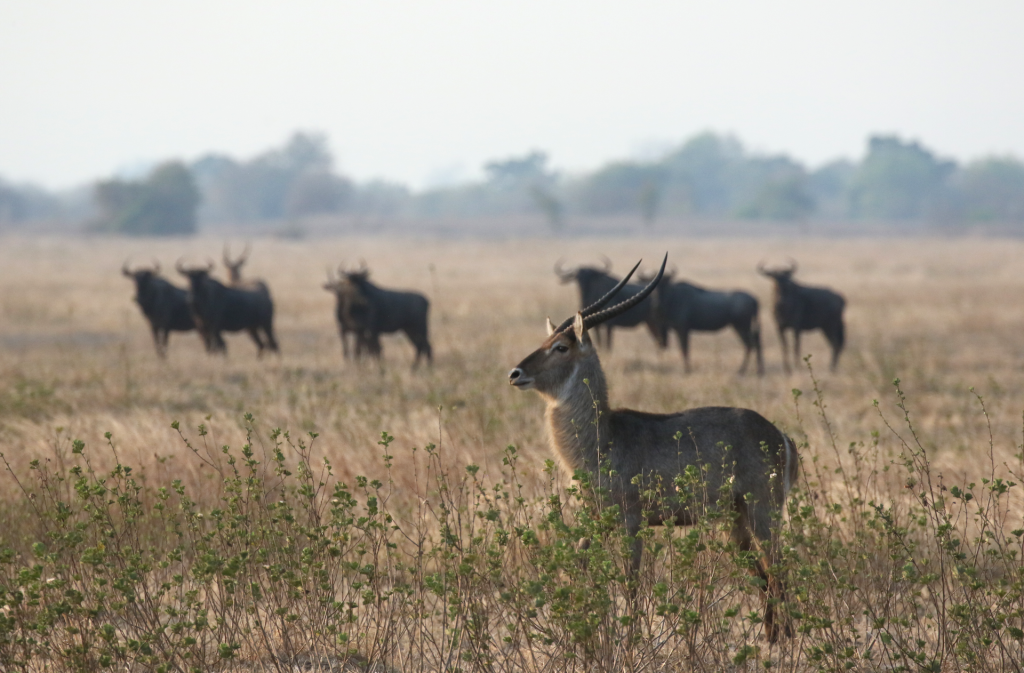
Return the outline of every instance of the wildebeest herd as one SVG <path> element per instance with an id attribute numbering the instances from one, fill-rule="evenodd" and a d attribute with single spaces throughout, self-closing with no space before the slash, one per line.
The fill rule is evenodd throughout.
<path id="1" fill-rule="evenodd" d="M 185 266 L 179 261 L 174 267 L 188 282 L 188 288 L 179 288 L 160 276 L 160 265 L 130 269 L 126 261 L 121 271 L 136 284 L 136 299 L 151 328 L 158 356 L 165 357 L 170 332 L 197 330 L 208 353 L 226 353 L 223 332 L 248 332 L 261 356 L 265 349 L 280 352 L 273 328 L 274 304 L 268 285 L 263 280 L 242 278 L 242 269 L 251 251 L 248 245 L 239 257 L 233 258 L 225 245 L 222 261 L 229 275 L 226 283 L 213 278 L 214 262 L 199 266 Z M 593 329 L 596 343 L 611 351 L 613 329 L 646 325 L 658 347 L 667 348 L 672 331 L 677 335 L 686 371 L 690 371 L 689 333 L 717 331 L 731 327 L 739 337 L 745 351 L 739 373 L 745 373 L 753 355 L 759 375 L 764 373 L 758 300 L 748 292 L 714 290 L 674 278 L 675 270 L 669 270 L 649 296 Z M 372 283 L 364 261 L 359 268 L 330 270 L 323 288 L 336 296 L 336 315 L 344 359 L 382 358 L 380 335 L 402 331 L 415 348 L 414 368 L 423 360 L 432 363 L 432 348 L 429 338 L 429 300 L 418 292 L 386 289 Z M 790 372 L 787 332 L 793 331 L 793 362 L 800 360 L 800 332 L 821 329 L 832 348 L 831 366 L 834 371 L 844 345 L 843 296 L 829 289 L 802 285 L 793 280 L 797 267 L 794 261 L 786 268 L 769 269 L 760 263 L 756 271 L 774 281 L 774 315 L 783 349 L 783 368 Z M 567 270 L 560 259 L 554 266 L 555 274 L 563 284 L 577 283 L 581 308 L 592 305 L 620 281 L 611 272 L 611 261 L 604 257 L 603 267 L 585 266 Z M 643 285 L 628 283 L 618 291 L 618 298 L 625 300 L 641 292 Z"/>

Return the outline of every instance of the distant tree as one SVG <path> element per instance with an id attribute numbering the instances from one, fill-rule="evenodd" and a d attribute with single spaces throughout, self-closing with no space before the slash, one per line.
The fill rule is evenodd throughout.
<path id="1" fill-rule="evenodd" d="M 893 136 L 876 136 L 869 139 L 867 155 L 857 170 L 851 188 L 851 213 L 854 217 L 863 218 L 902 220 L 933 218 L 941 215 L 948 201 L 947 180 L 957 167 L 953 162 L 940 160 L 931 152 L 916 142 L 904 142 Z"/>
<path id="2" fill-rule="evenodd" d="M 967 220 L 978 221 L 1024 222 L 1024 164 L 1013 158 L 989 158 L 973 162 L 965 167 L 956 175 L 954 183 L 957 190 L 962 211 Z"/>
<path id="3" fill-rule="evenodd" d="M 583 178 L 576 190 L 576 199 L 581 212 L 599 215 L 622 214 L 639 214 L 647 224 L 653 221 L 657 215 L 662 193 L 662 184 L 665 178 L 665 169 L 659 165 L 630 162 L 614 162 Z"/>
<path id="4" fill-rule="evenodd" d="M 688 140 L 682 147 L 665 158 L 662 163 L 666 172 L 665 205 L 679 211 L 705 215 L 725 215 L 735 208 L 735 174 L 745 158 L 742 145 L 734 137 L 705 133 Z"/>
<path id="5" fill-rule="evenodd" d="M 790 221 L 804 220 L 815 211 L 815 203 L 807 189 L 806 180 L 799 176 L 791 176 L 762 184 L 756 194 L 738 214 L 742 217 L 754 219 L 764 219 Z"/>
<path id="6" fill-rule="evenodd" d="M 321 170 L 313 172 L 303 172 L 294 179 L 289 187 L 285 202 L 285 215 L 291 217 L 340 212 L 346 208 L 351 200 L 353 188 L 350 181 Z"/>
<path id="7" fill-rule="evenodd" d="M 551 175 L 547 169 L 548 156 L 545 152 L 534 151 L 526 155 L 487 163 L 484 167 L 488 182 L 495 186 L 508 187 L 520 186 L 525 183 L 534 183 L 546 181 Z"/>
<path id="8" fill-rule="evenodd" d="M 94 199 L 101 214 L 95 228 L 107 231 L 132 235 L 186 235 L 196 233 L 196 214 L 200 196 L 193 176 L 181 162 L 167 162 L 155 168 L 145 181 L 128 181 L 116 179 L 101 182 L 96 185 Z"/>
<path id="9" fill-rule="evenodd" d="M 824 165 L 813 171 L 808 176 L 806 185 L 808 193 L 815 203 L 817 216 L 834 219 L 842 219 L 848 217 L 849 211 L 850 189 L 857 171 L 857 165 L 847 160 L 836 160 Z"/>
<path id="10" fill-rule="evenodd" d="M 564 224 L 564 207 L 560 200 L 552 193 L 543 186 L 536 184 L 531 186 L 530 192 L 533 199 L 538 208 L 543 212 L 550 227 L 557 230 L 561 228 Z"/>
<path id="11" fill-rule="evenodd" d="M 348 181 L 332 174 L 333 160 L 326 137 L 318 133 L 296 133 L 280 148 L 271 150 L 243 163 L 220 155 L 208 155 L 195 162 L 192 167 L 205 197 L 204 217 L 213 221 L 247 222 L 277 220 L 290 216 L 339 211 L 345 207 L 351 187 Z"/>

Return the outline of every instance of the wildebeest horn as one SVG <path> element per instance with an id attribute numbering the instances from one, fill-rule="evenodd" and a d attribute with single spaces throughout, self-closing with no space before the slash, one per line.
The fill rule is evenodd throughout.
<path id="1" fill-rule="evenodd" d="M 790 265 L 789 271 L 790 275 L 796 274 L 795 273 L 798 267 L 797 263 L 792 257 L 788 258 Z"/>
<path id="2" fill-rule="evenodd" d="M 154 275 L 159 275 L 161 270 L 161 266 L 159 261 L 155 257 L 153 260 L 153 271 L 152 271 Z"/>
<path id="3" fill-rule="evenodd" d="M 759 274 L 767 276 L 768 274 L 765 268 L 764 260 L 758 262 L 756 269 Z"/>
<path id="4" fill-rule="evenodd" d="M 208 262 L 207 269 L 206 269 L 208 273 L 213 271 L 215 264 L 211 257 L 210 259 L 208 256 L 207 260 Z"/>
<path id="5" fill-rule="evenodd" d="M 122 267 L 122 274 L 127 277 L 132 277 L 132 274 L 129 269 L 129 263 L 130 259 L 126 259 Z"/>
<path id="6" fill-rule="evenodd" d="M 649 283 L 645 288 L 635 295 L 613 306 L 596 313 L 589 315 L 584 315 L 584 326 L 589 329 L 615 317 L 627 311 L 638 304 L 651 294 L 661 280 L 665 272 L 665 268 L 667 263 L 667 252 L 657 274 Z"/>
<path id="7" fill-rule="evenodd" d="M 604 265 L 603 272 L 607 273 L 611 270 L 613 265 L 611 260 L 605 255 L 600 255 Z"/>
<path id="8" fill-rule="evenodd" d="M 175 268 L 178 273 L 182 275 L 188 275 L 182 262 L 183 258 L 178 258 L 175 263 Z"/>
<path id="9" fill-rule="evenodd" d="M 359 273 L 363 273 L 368 271 L 368 267 L 366 262 L 364 258 L 360 258 L 360 267 L 358 270 Z"/>
<path id="10" fill-rule="evenodd" d="M 561 280 L 566 281 L 573 279 L 576 273 L 576 270 L 568 271 L 564 271 L 562 267 L 563 258 L 559 258 L 556 262 L 554 266 L 554 271 Z"/>

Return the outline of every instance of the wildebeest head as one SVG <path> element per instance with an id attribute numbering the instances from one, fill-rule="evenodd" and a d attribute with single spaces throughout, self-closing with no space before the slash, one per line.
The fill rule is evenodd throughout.
<path id="1" fill-rule="evenodd" d="M 142 267 L 134 270 L 130 270 L 128 260 L 126 260 L 122 267 L 122 274 L 126 277 L 132 279 L 136 287 L 136 301 L 142 303 L 147 296 L 153 291 L 154 280 L 158 278 L 160 274 L 160 265 L 158 261 L 154 260 L 153 266 L 149 268 Z"/>
<path id="2" fill-rule="evenodd" d="M 790 258 L 790 264 L 788 268 L 772 269 L 767 269 L 762 261 L 758 264 L 757 269 L 760 274 L 773 279 L 778 284 L 792 283 L 792 278 L 797 269 L 797 265 L 795 261 Z"/>
<path id="3" fill-rule="evenodd" d="M 184 266 L 180 258 L 176 263 L 175 267 L 179 274 L 180 274 L 188 279 L 193 290 L 202 285 L 214 268 L 214 264 L 212 260 L 208 260 L 207 266 L 196 266 L 188 267 Z"/>
<path id="4" fill-rule="evenodd" d="M 612 267 L 612 261 L 602 254 L 602 259 L 604 266 L 601 270 L 593 267 L 579 267 L 575 269 L 565 270 L 562 266 L 563 259 L 559 258 L 556 262 L 554 267 L 554 271 L 559 278 L 561 283 L 566 284 L 577 280 L 582 285 L 588 284 L 594 277 L 601 276 L 606 276 Z"/>
<path id="5" fill-rule="evenodd" d="M 231 260 L 229 244 L 225 242 L 223 253 L 223 262 L 229 273 L 230 283 L 241 283 L 241 268 L 246 262 L 251 251 L 251 245 L 247 242 L 243 251 L 237 259 Z"/>

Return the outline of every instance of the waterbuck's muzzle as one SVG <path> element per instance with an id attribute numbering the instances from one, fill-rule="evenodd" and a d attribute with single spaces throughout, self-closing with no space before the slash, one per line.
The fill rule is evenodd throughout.
<path id="1" fill-rule="evenodd" d="M 509 371 L 509 384 L 520 389 L 526 389 L 534 382 L 533 378 L 525 376 L 525 374 L 521 368 L 517 367 Z"/>

